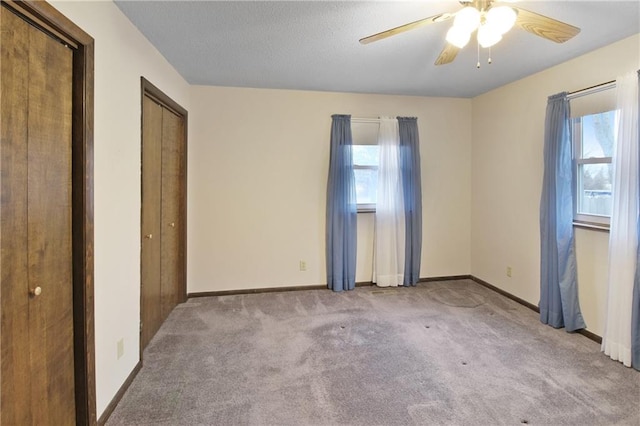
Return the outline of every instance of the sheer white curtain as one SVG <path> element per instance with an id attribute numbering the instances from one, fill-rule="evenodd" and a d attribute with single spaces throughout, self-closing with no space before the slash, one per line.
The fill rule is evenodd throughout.
<path id="1" fill-rule="evenodd" d="M 375 219 L 375 236 L 373 282 L 382 287 L 396 286 L 403 285 L 404 269 L 405 233 L 404 205 L 400 166 L 400 150 L 398 122 L 395 118 L 381 118 L 378 138 L 379 152 L 379 162 L 377 196 Z"/>
<path id="2" fill-rule="evenodd" d="M 611 221 L 609 247 L 608 298 L 606 324 L 602 344 L 602 350 L 613 359 L 623 362 L 625 366 L 631 366 L 631 339 L 633 290 L 637 259 L 638 232 L 637 227 L 639 202 L 638 197 L 639 174 L 638 145 L 638 79 L 636 71 L 617 78 L 616 83 L 618 116 L 617 123 L 617 137 L 613 157 L 613 203 Z"/>

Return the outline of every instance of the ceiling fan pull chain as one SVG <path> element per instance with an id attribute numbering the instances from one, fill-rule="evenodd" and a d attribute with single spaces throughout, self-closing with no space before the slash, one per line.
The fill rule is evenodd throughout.
<path id="1" fill-rule="evenodd" d="M 491 51 L 491 47 L 489 47 L 489 51 L 488 64 L 492 64 Z"/>
<path id="2" fill-rule="evenodd" d="M 481 66 L 480 61 L 480 45 L 478 40 L 477 45 L 477 69 L 480 69 Z"/>

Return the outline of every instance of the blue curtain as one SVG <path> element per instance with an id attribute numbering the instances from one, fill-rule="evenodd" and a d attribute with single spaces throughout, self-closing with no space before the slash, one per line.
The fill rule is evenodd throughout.
<path id="1" fill-rule="evenodd" d="M 632 367 L 640 371 L 640 243 L 639 241 L 637 258 L 632 303 L 632 338 L 631 342 L 632 362 Z M 640 235 L 640 218 L 639 216 L 637 228 L 638 235 Z M 638 72 L 639 86 L 640 84 L 640 69 Z M 638 100 L 640 112 L 640 95 Z M 639 127 L 639 140 L 640 138 L 640 124 Z M 637 196 L 640 197 L 640 192 Z"/>
<path id="2" fill-rule="evenodd" d="M 573 195 L 574 183 L 571 149 L 570 107 L 566 91 L 549 97 L 546 111 L 544 143 L 544 172 L 540 211 L 541 257 L 540 298 L 539 308 L 541 321 L 556 328 L 564 327 L 570 332 L 586 327 L 579 305 L 573 227 Z"/>
<path id="3" fill-rule="evenodd" d="M 351 115 L 332 115 L 332 121 L 329 175 L 328 179 L 327 194 L 326 256 L 328 288 L 337 292 L 355 289 L 356 247 L 357 209 L 352 154 Z"/>
<path id="4" fill-rule="evenodd" d="M 405 261 L 403 286 L 415 286 L 420 278 L 421 249 L 422 237 L 422 222 L 421 173 L 419 147 L 419 137 L 416 117 L 397 117 L 399 128 L 401 170 L 405 213 Z"/>

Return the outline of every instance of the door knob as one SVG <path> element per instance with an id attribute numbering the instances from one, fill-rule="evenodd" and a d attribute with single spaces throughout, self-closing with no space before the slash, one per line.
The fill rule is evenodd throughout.
<path id="1" fill-rule="evenodd" d="M 39 296 L 41 294 L 42 290 L 40 286 L 38 286 L 30 290 L 29 291 L 30 296 L 35 297 Z"/>
<path id="2" fill-rule="evenodd" d="M 172 221 L 169 225 L 169 226 L 174 227 L 175 227 L 175 223 L 173 222 Z"/>
<path id="3" fill-rule="evenodd" d="M 143 237 L 147 239 L 151 239 L 153 238 L 152 234 L 147 234 Z"/>

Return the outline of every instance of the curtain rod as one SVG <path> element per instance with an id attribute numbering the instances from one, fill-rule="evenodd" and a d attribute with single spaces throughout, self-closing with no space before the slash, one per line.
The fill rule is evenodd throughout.
<path id="1" fill-rule="evenodd" d="M 608 89 L 615 86 L 616 80 L 613 80 L 598 84 L 588 87 L 570 92 L 568 94 L 568 98 L 577 97 L 588 93 L 585 92 L 595 91 L 599 91 Z"/>
<path id="2" fill-rule="evenodd" d="M 380 119 L 378 118 L 366 118 L 356 117 L 352 117 L 351 120 L 352 122 L 369 123 L 380 123 Z"/>

